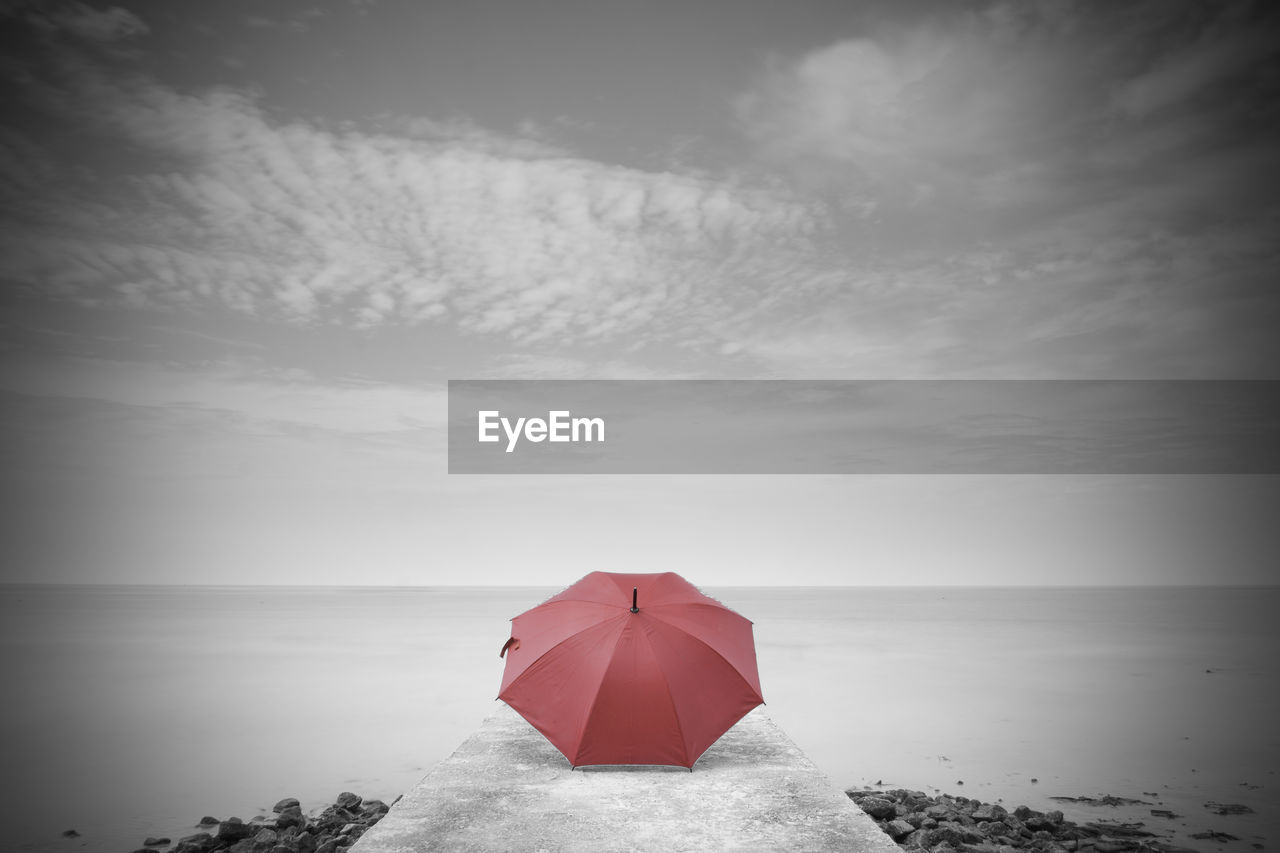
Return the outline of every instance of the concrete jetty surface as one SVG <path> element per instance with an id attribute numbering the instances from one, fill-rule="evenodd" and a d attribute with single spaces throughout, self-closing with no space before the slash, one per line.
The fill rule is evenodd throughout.
<path id="1" fill-rule="evenodd" d="M 760 707 L 748 714 L 698 760 L 692 773 L 683 768 L 613 767 L 571 769 L 567 761 L 543 736 L 503 704 L 450 757 L 437 766 L 351 848 L 354 853 L 408 853 L 412 851 L 681 851 L 844 851 L 848 853 L 902 853 L 899 848 L 806 757 Z"/>

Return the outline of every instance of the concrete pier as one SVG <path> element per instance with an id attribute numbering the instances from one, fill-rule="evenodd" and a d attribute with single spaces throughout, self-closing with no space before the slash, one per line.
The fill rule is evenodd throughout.
<path id="1" fill-rule="evenodd" d="M 750 713 L 698 759 L 692 773 L 683 768 L 606 767 L 572 770 L 564 757 L 517 713 L 503 705 L 451 756 L 436 767 L 351 848 L 354 853 L 408 853 L 412 851 L 591 851 L 844 851 L 848 853 L 901 853 L 900 848 L 814 766 L 760 707 Z"/>

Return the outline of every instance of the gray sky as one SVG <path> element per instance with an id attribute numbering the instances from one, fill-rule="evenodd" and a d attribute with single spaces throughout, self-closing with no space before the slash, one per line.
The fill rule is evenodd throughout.
<path id="1" fill-rule="evenodd" d="M 1264 4 L 1167 2 L 572 3 L 272 2 L 3 3 L 0 60 L 0 309 L 7 580 L 235 583 L 567 583 L 591 569 L 678 570 L 697 583 L 1273 583 L 1275 483 L 1269 478 L 1085 477 L 449 477 L 445 473 L 445 381 L 450 378 L 1275 378 L 1280 356 L 1276 176 L 1280 158 L 1280 18 Z"/>

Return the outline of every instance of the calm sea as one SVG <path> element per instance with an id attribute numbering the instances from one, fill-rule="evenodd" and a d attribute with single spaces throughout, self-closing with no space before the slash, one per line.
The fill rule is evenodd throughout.
<path id="1" fill-rule="evenodd" d="M 754 621 L 767 711 L 838 786 L 902 786 L 1067 811 L 1075 819 L 1123 818 L 1178 831 L 1175 841 L 1208 850 L 1222 845 L 1187 841 L 1187 834 L 1215 828 L 1243 838 L 1229 850 L 1279 840 L 1280 798 L 1280 589 L 1164 588 L 710 588 L 708 592 Z M 251 817 L 288 795 L 316 808 L 344 789 L 390 801 L 450 753 L 493 708 L 510 618 L 556 591 L 530 588 L 288 588 L 0 587 L 0 664 L 4 688 L 0 793 L 6 806 L 0 849 L 26 851 L 133 850 L 150 834 L 187 835 L 202 815 Z M 1106 794 L 1150 801 L 1127 810 L 1073 807 L 1047 798 Z M 1256 814 L 1222 817 L 1205 807 L 1211 801 L 1249 805 Z M 1151 808 L 1173 809 L 1177 820 L 1150 816 Z"/>

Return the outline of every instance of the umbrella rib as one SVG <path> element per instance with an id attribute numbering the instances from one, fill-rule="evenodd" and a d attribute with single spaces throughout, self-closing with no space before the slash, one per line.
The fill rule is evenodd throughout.
<path id="1" fill-rule="evenodd" d="M 584 717 L 579 736 L 574 748 L 574 758 L 570 760 L 572 766 L 581 753 L 582 742 L 585 737 L 587 729 L 599 699 L 605 680 L 602 673 L 601 681 L 597 684 L 595 693 Z M 623 631 L 619 630 L 614 638 L 615 643 Z M 625 627 L 625 620 L 620 620 L 620 625 Z M 608 665 L 605 667 L 607 673 Z"/>
<path id="2" fill-rule="evenodd" d="M 667 687 L 666 694 L 675 721 L 686 761 L 689 757 L 690 749 L 683 730 L 683 724 L 677 707 L 674 700 L 670 683 L 664 669 L 658 669 Z M 656 659 L 656 651 L 649 639 L 647 632 L 640 633 L 649 649 Z"/>
<path id="3" fill-rule="evenodd" d="M 706 608 L 725 612 L 740 617 L 750 624 L 754 625 L 754 622 L 731 608 L 713 600 L 708 601 L 673 601 L 650 605 L 650 609 L 675 606 L 682 607 L 695 607 Z"/>
<path id="4" fill-rule="evenodd" d="M 502 694 L 510 691 L 525 678 L 532 669 L 548 655 L 573 638 L 582 631 L 578 631 L 563 638 L 551 646 L 536 658 L 528 663 L 520 673 L 500 693 L 498 698 L 502 698 Z M 612 618 L 618 618 L 615 616 L 603 618 L 592 627 L 597 627 Z"/>
<path id="5" fill-rule="evenodd" d="M 694 634 L 673 623 L 661 618 L 660 614 L 656 615 L 650 610 L 649 615 L 656 621 L 668 627 L 678 631 L 705 647 L 722 660 L 756 696 L 762 704 L 764 701 L 760 691 L 750 684 L 740 670 L 713 646 Z"/>

